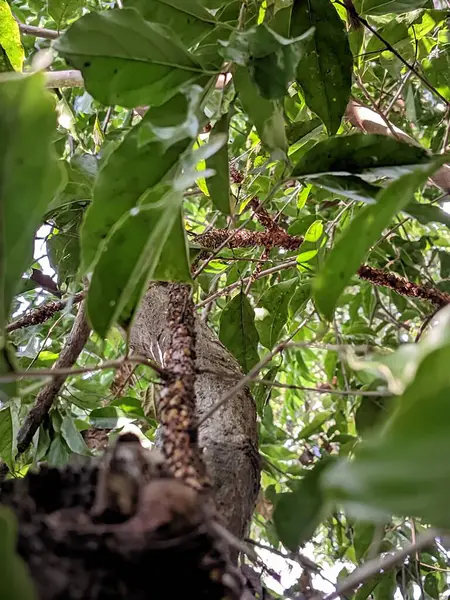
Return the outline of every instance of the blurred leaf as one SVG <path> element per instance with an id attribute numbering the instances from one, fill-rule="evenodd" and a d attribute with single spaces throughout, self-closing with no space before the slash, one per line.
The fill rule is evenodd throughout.
<path id="1" fill-rule="evenodd" d="M 0 579 L 0 600 L 9 600 L 13 599 L 28 600 L 37 600 L 37 595 L 27 567 L 24 561 L 20 558 L 16 552 L 18 529 L 17 521 L 13 512 L 9 507 L 0 506 L 0 560 L 2 567 L 2 576 Z"/>
<path id="2" fill-rule="evenodd" d="M 135 9 L 111 10 L 99 13 L 92 12 L 78 19 L 54 44 L 55 48 L 73 67 L 81 70 L 87 90 L 94 98 L 107 105 L 119 104 L 126 107 L 132 107 L 142 104 L 156 106 L 163 104 L 178 92 L 182 86 L 201 80 L 204 75 L 202 68 L 175 37 L 170 34 L 171 30 L 164 26 L 144 20 Z"/>
<path id="3" fill-rule="evenodd" d="M 374 600 L 393 600 L 395 596 L 394 595 L 397 588 L 396 571 L 394 568 L 383 573 L 378 584 L 375 588 L 373 592 Z"/>
<path id="4" fill-rule="evenodd" d="M 371 545 L 374 537 L 375 527 L 373 523 L 357 520 L 353 526 L 353 544 L 355 551 L 355 556 L 359 564 L 364 559 L 367 551 Z"/>
<path id="5" fill-rule="evenodd" d="M 404 210 L 404 212 L 416 219 L 422 224 L 426 224 L 430 222 L 438 222 L 443 224 L 450 228 L 450 215 L 439 207 L 434 205 L 415 202 L 408 205 Z"/>
<path id="6" fill-rule="evenodd" d="M 353 134 L 355 135 L 333 137 L 317 143 L 313 148 L 306 153 L 294 167 L 291 177 L 310 177 L 325 173 L 329 173 L 337 175 L 364 174 L 370 174 L 382 177 L 397 177 L 404 173 L 412 171 L 420 165 L 425 165 L 432 160 L 424 149 L 401 142 L 383 135 L 369 134 Z"/>
<path id="7" fill-rule="evenodd" d="M 98 428 L 113 429 L 117 427 L 118 421 L 119 419 L 127 416 L 127 414 L 121 410 L 118 406 L 109 406 L 93 410 L 90 414 L 90 420 L 93 426 Z"/>
<path id="8" fill-rule="evenodd" d="M 0 0 L 0 48 L 4 51 L 11 66 L 15 71 L 22 71 L 22 67 L 24 59 L 24 51 L 22 46 L 20 32 L 18 24 L 13 15 L 10 6 L 6 0 Z"/>
<path id="9" fill-rule="evenodd" d="M 313 293 L 315 301 L 319 310 L 328 320 L 332 319 L 337 300 L 364 258 L 371 245 L 378 239 L 384 228 L 389 225 L 393 216 L 411 201 L 416 191 L 438 167 L 438 163 L 434 163 L 431 168 L 404 175 L 379 193 L 376 204 L 367 206 L 360 210 L 357 215 L 339 238 L 328 256 L 323 266 L 315 278 L 313 286 Z"/>
<path id="10" fill-rule="evenodd" d="M 421 8 L 427 4 L 427 0 L 357 0 L 359 1 L 354 5 L 360 14 L 369 15 L 383 15 L 393 13 L 403 13 Z"/>
<path id="11" fill-rule="evenodd" d="M 377 195 L 380 191 L 380 187 L 371 184 L 355 176 L 338 176 L 329 174 L 319 176 L 312 179 L 311 182 L 316 186 L 348 198 L 355 201 L 370 204 L 374 203 Z"/>
<path id="12" fill-rule="evenodd" d="M 450 277 L 450 254 L 446 252 L 439 252 L 440 266 L 440 274 L 441 278 L 445 279 Z"/>
<path id="13" fill-rule="evenodd" d="M 81 10 L 84 4 L 84 0 L 47 0 L 47 7 L 48 13 L 53 19 L 56 22 L 58 30 L 64 28 L 67 23 L 81 14 Z"/>
<path id="14" fill-rule="evenodd" d="M 2 174 L 0 200 L 0 221 L 3 233 L 0 238 L 0 332 L 8 318 L 12 300 L 21 283 L 22 275 L 32 262 L 33 238 L 48 204 L 60 183 L 60 170 L 51 144 L 56 128 L 56 121 L 53 101 L 44 87 L 44 78 L 42 74 L 34 74 L 25 76 L 9 75 L 1 81 L 0 106 L 0 170 Z"/>
<path id="15" fill-rule="evenodd" d="M 355 424 L 359 435 L 364 435 L 375 427 L 379 426 L 380 422 L 387 416 L 387 398 L 382 396 L 378 397 L 367 397 L 363 396 L 360 404 L 355 414 Z"/>
<path id="16" fill-rule="evenodd" d="M 58 433 L 51 443 L 50 448 L 47 455 L 47 461 L 50 466 L 58 468 L 61 468 L 67 465 L 70 457 L 69 449 L 68 448 L 59 434 Z"/>
<path id="17" fill-rule="evenodd" d="M 241 365 L 244 373 L 248 373 L 252 367 L 259 362 L 258 347 L 258 332 L 255 326 L 253 308 L 244 293 L 240 292 L 229 301 L 222 311 L 220 319 L 220 324 L 219 337 L 221 341 L 235 357 Z"/>
<path id="18" fill-rule="evenodd" d="M 226 134 L 226 142 L 219 151 L 209 158 L 206 162 L 206 168 L 214 170 L 216 174 L 206 180 L 206 185 L 214 207 L 224 214 L 228 215 L 232 214 L 230 191 L 230 178 L 229 167 L 228 144 L 228 133 L 230 118 L 230 111 L 221 117 L 214 126 L 210 134 L 210 138 L 217 133 L 222 134 Z"/>
<path id="19" fill-rule="evenodd" d="M 424 583 L 424 589 L 428 596 L 436 600 L 440 598 L 438 581 L 436 575 L 433 573 L 428 573 L 425 578 Z"/>
<path id="20" fill-rule="evenodd" d="M 328 0 L 294 0 L 291 21 L 291 36 L 300 36 L 313 27 L 314 31 L 312 38 L 305 41 L 305 49 L 297 68 L 297 80 L 303 90 L 305 101 L 309 108 L 321 118 L 328 131 L 329 135 L 335 134 L 338 130 L 349 100 L 352 81 L 353 60 L 343 23 L 332 3 Z"/>
<path id="21" fill-rule="evenodd" d="M 285 130 L 285 125 L 282 107 L 278 102 L 265 99 L 260 96 L 256 87 L 251 80 L 248 70 L 243 67 L 237 67 L 233 78 L 239 97 L 244 109 L 255 126 L 263 144 L 278 157 L 283 157 L 287 149 L 287 142 Z"/>
<path id="22" fill-rule="evenodd" d="M 332 411 L 328 411 L 324 412 L 320 412 L 315 415 L 311 422 L 306 425 L 300 432 L 297 437 L 298 440 L 304 439 L 308 439 L 312 435 L 322 430 L 322 426 L 329 420 L 333 413 Z"/>

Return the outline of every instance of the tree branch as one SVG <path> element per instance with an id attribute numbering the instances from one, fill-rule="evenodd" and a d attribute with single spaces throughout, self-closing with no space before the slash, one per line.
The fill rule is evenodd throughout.
<path id="1" fill-rule="evenodd" d="M 20 31 L 24 34 L 51 40 L 57 39 L 59 37 L 59 33 L 56 31 L 44 28 L 29 25 L 18 22 L 19 27 Z"/>
<path id="2" fill-rule="evenodd" d="M 16 320 L 6 326 L 6 331 L 9 332 L 35 325 L 40 324 L 52 318 L 55 314 L 63 309 L 70 304 L 74 305 L 80 302 L 84 297 L 85 293 L 84 291 L 76 294 L 72 297 L 61 301 L 55 301 L 44 304 L 33 310 Z"/>
<path id="3" fill-rule="evenodd" d="M 17 441 L 18 454 L 23 454 L 31 444 L 34 435 L 42 423 L 52 406 L 55 399 L 62 387 L 68 375 L 58 375 L 51 380 L 39 393 L 36 399 L 35 404 L 25 419 L 23 424 L 19 431 Z M 67 342 L 54 366 L 55 369 L 71 367 L 75 364 L 89 337 L 91 330 L 86 317 L 86 311 L 84 302 L 80 307 L 72 329 L 69 335 Z"/>

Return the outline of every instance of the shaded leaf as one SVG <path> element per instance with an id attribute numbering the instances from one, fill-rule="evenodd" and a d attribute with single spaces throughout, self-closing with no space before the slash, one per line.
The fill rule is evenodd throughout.
<path id="1" fill-rule="evenodd" d="M 284 546 L 293 551 L 312 537 L 315 530 L 323 518 L 325 510 L 325 500 L 320 488 L 320 477 L 323 473 L 324 469 L 329 464 L 327 460 L 323 460 L 300 481 L 295 483 L 294 491 L 279 495 L 276 504 L 273 516 L 274 524 L 278 535 Z"/>
<path id="2" fill-rule="evenodd" d="M 257 349 L 258 345 L 258 332 L 255 326 L 253 309 L 245 294 L 242 292 L 232 298 L 223 309 L 220 320 L 220 324 L 219 337 L 221 341 L 235 357 L 238 361 L 243 369 L 244 373 L 248 373 L 253 366 L 259 361 L 259 357 Z"/>
<path id="3" fill-rule="evenodd" d="M 306 302 L 310 299 L 311 295 L 311 283 L 305 283 L 297 287 L 290 301 L 289 306 L 289 313 L 291 319 L 305 306 Z"/>
<path id="4" fill-rule="evenodd" d="M 427 0 L 360 0 L 355 3 L 356 8 L 360 14 L 371 15 L 381 15 L 393 13 L 403 13 L 421 8 L 427 4 Z"/>
<path id="5" fill-rule="evenodd" d="M 363 435 L 375 427 L 379 426 L 380 422 L 387 416 L 387 398 L 382 396 L 378 397 L 362 397 L 361 402 L 355 414 L 355 424 L 359 435 Z"/>
<path id="6" fill-rule="evenodd" d="M 396 571 L 394 568 L 383 573 L 378 584 L 374 589 L 373 594 L 374 600 L 393 600 L 395 592 L 397 588 Z"/>
<path id="7" fill-rule="evenodd" d="M 0 163 L 1 180 L 0 199 L 0 227 L 3 233 L 0 237 L 0 331 L 8 318 L 11 302 L 21 283 L 22 275 L 30 265 L 32 258 L 34 234 L 40 223 L 47 206 L 61 181 L 61 174 L 52 145 L 52 137 L 56 129 L 56 118 L 53 101 L 44 88 L 44 78 L 42 74 L 35 74 L 25 76 L 11 75 L 2 80 L 0 99 Z"/>
<path id="8" fill-rule="evenodd" d="M 364 259 L 365 254 L 381 234 L 384 228 L 388 226 L 395 214 L 411 201 L 418 187 L 424 184 L 429 176 L 439 165 L 435 163 L 425 171 L 418 171 L 401 177 L 379 193 L 376 204 L 364 207 L 357 215 L 336 242 L 334 246 L 316 277 L 313 284 L 313 295 L 318 308 L 327 319 L 331 321 L 338 298 Z"/>
<path id="9" fill-rule="evenodd" d="M 8 600 L 15 598 L 22 600 L 37 600 L 37 595 L 29 572 L 25 562 L 19 556 L 16 552 L 18 529 L 16 518 L 13 512 L 9 507 L 0 506 L 0 559 L 2 567 L 2 576 L 0 579 L 0 600 Z"/>
<path id="10" fill-rule="evenodd" d="M 159 23 L 168 27 L 173 30 L 180 40 L 187 45 L 192 45 L 197 42 L 213 31 L 216 22 L 213 16 L 195 0 L 125 0 L 124 6 L 133 7 L 137 9 L 145 19 L 154 23 Z"/>
<path id="11" fill-rule="evenodd" d="M 282 107 L 278 102 L 265 99 L 260 96 L 256 87 L 251 80 L 248 70 L 243 67 L 237 67 L 233 77 L 235 86 L 244 109 L 253 123 L 260 137 L 262 142 L 269 150 L 274 152 L 279 157 L 283 157 L 287 149 L 287 142 L 285 130 L 285 125 Z"/>
<path id="12" fill-rule="evenodd" d="M 314 27 L 314 32 L 310 40 L 305 41 L 305 51 L 299 62 L 297 69 L 297 80 L 303 90 L 305 101 L 309 108 L 321 118 L 330 135 L 335 134 L 338 130 L 349 100 L 352 80 L 353 59 L 343 21 L 338 15 L 332 3 L 328 0 L 295 0 L 292 10 L 291 25 L 291 36 L 298 36 L 304 34 L 309 28 Z"/>
<path id="13" fill-rule="evenodd" d="M 224 214 L 228 215 L 232 214 L 230 191 L 229 156 L 228 155 L 228 135 L 230 116 L 230 111 L 221 117 L 214 126 L 211 132 L 210 136 L 217 134 L 225 134 L 227 142 L 212 156 L 206 160 L 206 168 L 214 170 L 216 174 L 206 180 L 206 185 L 210 195 L 213 205 Z"/>
<path id="14" fill-rule="evenodd" d="M 316 186 L 348 198 L 355 201 L 360 201 L 369 204 L 373 204 L 377 195 L 380 191 L 380 187 L 371 184 L 355 176 L 338 176 L 329 174 L 319 176 L 312 179 L 311 182 Z"/>
<path id="15" fill-rule="evenodd" d="M 13 435 L 13 426 L 12 422 L 11 411 L 9 407 L 0 410 L 0 458 L 11 468 L 13 464 L 13 455 L 14 451 L 13 446 L 14 442 Z"/>
<path id="16" fill-rule="evenodd" d="M 10 6 L 6 0 L 0 0 L 0 47 L 4 52 L 12 68 L 16 71 L 22 71 L 22 67 L 24 59 L 24 52 L 21 41 L 19 26 L 12 13 Z M 10 69 L 0 69 L 1 70 L 8 70 Z"/>
<path id="17" fill-rule="evenodd" d="M 61 434 L 67 445 L 71 451 L 77 454 L 89 456 L 91 452 L 87 446 L 81 434 L 76 427 L 72 417 L 68 415 L 63 417 L 61 425 Z"/>
<path id="18" fill-rule="evenodd" d="M 445 279 L 450 277 L 450 254 L 446 252 L 439 252 L 440 266 L 440 275 L 442 279 Z"/>
<path id="19" fill-rule="evenodd" d="M 155 106 L 163 104 L 178 92 L 182 86 L 200 80 L 204 75 L 202 68 L 166 27 L 145 21 L 136 10 L 131 9 L 111 10 L 100 13 L 92 12 L 78 19 L 55 43 L 55 48 L 71 65 L 81 70 L 87 90 L 94 98 L 107 105 L 119 104 L 128 107 L 132 107 L 142 104 Z"/>
<path id="20" fill-rule="evenodd" d="M 353 544 L 355 551 L 355 556 L 359 564 L 363 560 L 373 540 L 375 531 L 374 523 L 358 520 L 353 524 Z"/>
<path id="21" fill-rule="evenodd" d="M 404 212 L 416 219 L 422 224 L 426 224 L 430 222 L 438 222 L 443 224 L 450 228 L 450 215 L 438 206 L 416 202 L 415 202 L 408 205 L 404 210 Z"/>
<path id="22" fill-rule="evenodd" d="M 338 136 L 319 142 L 300 159 L 293 169 L 292 176 L 297 177 L 314 176 L 326 173 L 338 175 L 363 174 L 371 173 L 380 177 L 395 177 L 415 169 L 419 165 L 428 163 L 431 159 L 424 149 L 401 142 L 383 135 L 371 134 L 356 134 L 348 136 Z"/>
<path id="23" fill-rule="evenodd" d="M 272 286 L 264 292 L 258 303 L 262 307 L 266 309 L 268 313 L 263 320 L 257 321 L 257 327 L 259 334 L 261 344 L 267 348 L 272 349 L 279 339 L 282 331 L 288 320 L 288 307 L 293 295 L 296 290 L 298 279 L 294 278 Z"/>
<path id="24" fill-rule="evenodd" d="M 428 596 L 436 600 L 439 600 L 440 597 L 439 592 L 439 587 L 437 578 L 434 573 L 428 573 L 425 578 L 424 583 L 424 589 Z"/>
<path id="25" fill-rule="evenodd" d="M 60 468 L 66 466 L 69 460 L 70 456 L 69 450 L 59 433 L 53 440 L 50 446 L 47 456 L 47 461 L 49 465 L 55 467 Z"/>
<path id="26" fill-rule="evenodd" d="M 320 412 L 315 415 L 310 423 L 307 424 L 300 432 L 297 437 L 298 440 L 302 439 L 306 439 L 317 432 L 322 430 L 323 424 L 327 422 L 333 414 L 330 410 L 325 412 Z"/>
<path id="27" fill-rule="evenodd" d="M 118 421 L 119 419 L 127 416 L 128 415 L 119 408 L 120 407 L 114 406 L 109 406 L 102 408 L 93 410 L 90 414 L 90 420 L 93 426 L 98 428 L 107 429 L 113 429 L 117 427 Z"/>

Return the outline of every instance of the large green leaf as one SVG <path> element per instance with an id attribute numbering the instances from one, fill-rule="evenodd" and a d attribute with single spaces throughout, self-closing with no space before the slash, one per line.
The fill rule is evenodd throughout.
<path id="1" fill-rule="evenodd" d="M 415 202 L 408 205 L 404 210 L 404 212 L 418 220 L 421 224 L 426 224 L 430 222 L 438 222 L 443 224 L 450 228 L 450 215 L 438 206 L 429 204 Z"/>
<path id="2" fill-rule="evenodd" d="M 356 134 L 348 136 L 338 136 L 319 142 L 304 155 L 295 166 L 292 173 L 293 177 L 317 176 L 326 173 L 337 175 L 349 175 L 370 174 L 382 177 L 394 177 L 413 170 L 419 165 L 430 162 L 430 157 L 424 149 L 404 143 L 386 136 L 374 134 Z"/>
<path id="3" fill-rule="evenodd" d="M 371 15 L 381 15 L 393 13 L 404 13 L 421 8 L 428 4 L 428 0 L 357 0 L 355 3 L 355 7 L 360 14 Z"/>
<path id="4" fill-rule="evenodd" d="M 447 47 L 445 51 L 441 51 L 441 53 L 431 59 L 427 59 L 423 61 L 422 66 L 428 80 L 442 95 L 447 101 L 450 101 L 450 79 L 449 75 L 450 63 L 450 57 Z"/>
<path id="5" fill-rule="evenodd" d="M 104 337 L 125 308 L 130 312 L 129 303 L 137 304 L 147 282 L 153 275 L 161 259 L 169 258 L 161 255 L 176 220 L 179 216 L 182 199 L 182 194 L 171 189 L 167 190 L 166 186 L 159 186 L 147 193 L 140 199 L 140 205 L 125 213 L 116 225 L 106 243 L 95 266 L 87 300 L 88 313 L 94 329 L 100 336 Z"/>
<path id="6" fill-rule="evenodd" d="M 373 204 L 377 195 L 380 191 L 380 187 L 371 184 L 355 176 L 340 176 L 328 174 L 313 178 L 311 181 L 314 185 L 345 197 L 355 201 L 360 201 L 369 204 Z"/>
<path id="7" fill-rule="evenodd" d="M 124 6 L 134 7 L 141 13 L 146 20 L 168 26 L 173 30 L 182 42 L 189 46 L 199 41 L 214 30 L 216 22 L 212 14 L 203 7 L 195 0 L 125 0 Z"/>
<path id="8" fill-rule="evenodd" d="M 240 292 L 230 300 L 221 313 L 219 337 L 223 344 L 227 347 L 239 362 L 244 372 L 247 373 L 259 360 L 257 348 L 258 346 L 258 334 L 254 320 L 254 311 L 249 301 L 244 293 Z"/>
<path id="9" fill-rule="evenodd" d="M 84 0 L 47 0 L 47 8 L 49 15 L 53 18 L 57 25 L 58 29 L 62 28 L 71 20 L 80 15 L 82 7 L 85 3 Z"/>
<path id="10" fill-rule="evenodd" d="M 123 106 L 132 107 L 142 104 L 161 105 L 177 93 L 182 86 L 200 79 L 205 75 L 200 66 L 185 49 L 164 26 L 145 21 L 135 9 L 121 9 L 100 13 L 92 12 L 77 20 L 55 43 L 56 50 L 72 65 L 82 71 L 87 89 L 93 97 L 108 105 L 119 104 Z"/>
<path id="11" fill-rule="evenodd" d="M 91 455 L 91 452 L 87 446 L 81 434 L 76 427 L 76 426 L 72 417 L 68 415 L 63 417 L 61 425 L 61 434 L 64 440 L 71 451 L 78 454 L 87 456 Z"/>
<path id="12" fill-rule="evenodd" d="M 450 489 L 450 465 L 446 458 L 450 450 L 450 405 L 448 401 L 450 390 L 450 372 L 448 368 L 450 357 L 450 346 L 446 345 L 431 352 L 420 365 L 414 379 L 401 398 L 397 400 L 395 410 L 386 426 L 369 439 L 356 453 L 353 461 L 338 463 L 327 475 L 324 480 L 325 486 L 347 502 L 387 513 L 421 517 L 430 524 L 445 527 L 450 526 L 450 516 L 448 510 L 448 497 Z"/>
<path id="13" fill-rule="evenodd" d="M 9 507 L 3 506 L 0 509 L 0 559 L 2 567 L 2 576 L 0 579 L 0 600 L 9 600 L 13 598 L 23 600 L 37 600 L 37 595 L 30 574 L 26 565 L 16 552 L 17 540 L 17 530 L 18 528 L 16 518 L 12 510 Z"/>
<path id="14" fill-rule="evenodd" d="M 100 171 L 94 192 L 94 200 L 87 212 L 81 231 L 82 259 L 83 270 L 88 269 L 95 259 L 97 252 L 115 224 L 124 214 L 135 206 L 143 193 L 158 183 L 178 161 L 180 156 L 188 147 L 190 140 L 187 136 L 168 147 L 171 136 L 179 137 L 178 125 L 183 126 L 186 121 L 186 103 L 178 105 L 178 97 L 169 102 L 168 106 L 173 109 L 177 104 L 179 111 L 166 111 L 166 106 L 149 110 L 143 120 L 126 135 L 124 140 L 110 156 Z M 190 133 L 196 136 L 197 132 L 194 127 Z"/>
<path id="15" fill-rule="evenodd" d="M 19 26 L 12 13 L 9 5 L 6 0 L 0 0 L 0 47 L 4 52 L 10 64 L 15 71 L 21 71 L 24 58 L 24 52 L 21 41 Z M 0 66 L 0 71 L 10 69 L 2 69 Z"/>
<path id="16" fill-rule="evenodd" d="M 404 175 L 379 193 L 376 204 L 364 207 L 352 221 L 335 244 L 313 283 L 313 293 L 316 304 L 320 312 L 331 321 L 338 298 L 360 265 L 371 245 L 378 239 L 384 228 L 388 226 L 393 216 L 413 199 L 415 191 L 426 182 L 428 177 L 438 168 L 438 163 L 434 163 L 432 167 Z"/>
<path id="17" fill-rule="evenodd" d="M 291 24 L 291 36 L 300 36 L 314 26 L 314 32 L 310 40 L 305 41 L 305 51 L 297 66 L 297 80 L 302 88 L 307 106 L 321 118 L 331 136 L 338 130 L 349 100 L 352 81 L 353 60 L 343 22 L 337 13 L 332 3 L 328 0 L 295 0 L 292 11 Z"/>
<path id="18" fill-rule="evenodd" d="M 216 208 L 226 215 L 230 215 L 232 212 L 231 206 L 230 187 L 229 161 L 228 152 L 228 135 L 230 116 L 229 112 L 222 116 L 211 131 L 211 137 L 217 133 L 222 134 L 226 134 L 227 141 L 218 152 L 211 156 L 206 162 L 206 168 L 214 170 L 216 174 L 206 180 L 206 185 L 208 189 L 212 202 Z"/>
<path id="19" fill-rule="evenodd" d="M 39 74 L 25 76 L 10 74 L 0 81 L 0 227 L 0 239 L 0 331 L 9 315 L 12 299 L 20 287 L 22 275 L 30 265 L 32 258 L 34 236 L 47 207 L 61 180 L 61 173 L 51 143 L 56 127 L 56 115 L 51 97 L 44 89 L 44 76 Z"/>
<path id="20" fill-rule="evenodd" d="M 234 73 L 234 82 L 241 102 L 244 109 L 255 126 L 263 144 L 277 156 L 281 157 L 287 152 L 287 143 L 282 105 L 275 101 L 265 99 L 260 96 L 256 87 L 252 81 L 247 68 L 241 67 L 237 67 Z"/>
<path id="21" fill-rule="evenodd" d="M 288 320 L 288 311 L 289 305 L 298 284 L 298 279 L 291 279 L 272 286 L 264 292 L 260 299 L 258 304 L 267 310 L 268 313 L 264 319 L 257 322 L 257 326 L 261 344 L 267 348 L 272 349 L 280 337 L 282 331 Z"/>

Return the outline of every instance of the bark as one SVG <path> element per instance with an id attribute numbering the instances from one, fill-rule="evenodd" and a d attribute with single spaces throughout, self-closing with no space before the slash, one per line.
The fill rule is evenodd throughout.
<path id="1" fill-rule="evenodd" d="M 237 537 L 241 538 L 246 535 L 254 508 L 259 487 L 260 467 L 257 440 L 256 409 L 254 401 L 248 389 L 244 389 L 215 413 L 199 430 L 199 442 L 212 482 L 216 504 L 226 527 Z M 199 420 L 242 376 L 238 363 L 221 343 L 211 329 L 196 317 L 196 365 L 199 372 L 195 386 L 197 416 Z M 168 347 L 168 322 L 167 318 L 168 288 L 163 284 L 155 284 L 150 287 L 142 302 L 130 334 L 130 345 L 133 352 L 160 362 Z"/>

